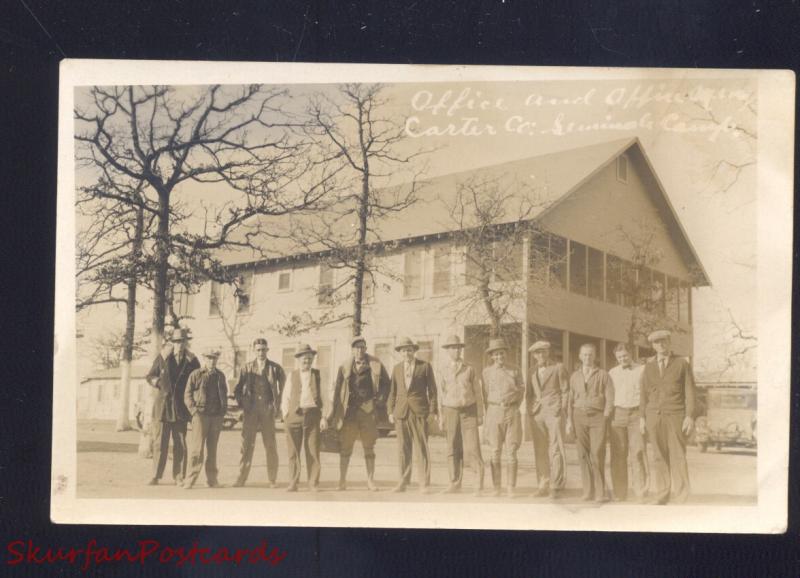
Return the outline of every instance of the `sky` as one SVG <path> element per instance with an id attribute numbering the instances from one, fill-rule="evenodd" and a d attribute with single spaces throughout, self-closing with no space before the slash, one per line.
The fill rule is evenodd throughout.
<path id="1" fill-rule="evenodd" d="M 694 292 L 695 363 L 699 372 L 719 368 L 720 344 L 733 320 L 746 331 L 755 331 L 756 261 L 756 223 L 757 83 L 751 79 L 679 79 L 666 77 L 662 80 L 495 82 L 403 84 L 384 85 L 382 114 L 398 119 L 405 129 L 405 140 L 399 145 L 401 152 L 431 151 L 420 157 L 428 177 L 493 165 L 512 160 L 634 136 L 639 138 L 711 280 L 712 287 Z M 303 110 L 307 97 L 315 92 L 334 96 L 337 87 L 330 85 L 283 86 L 287 91 L 286 108 L 295 114 Z M 211 206 L 230 195 L 219 187 L 188 185 L 178 192 L 180 200 L 199 199 Z M 730 379 L 755 379 L 755 362 L 751 356 L 727 374 Z M 108 320 L 92 322 L 92 315 L 81 320 L 89 335 Z M 407 179 L 407 173 L 399 172 L 375 185 L 389 185 Z M 79 169 L 76 175 L 78 183 L 91 179 L 91 175 Z M 80 89 L 75 98 L 79 107 L 89 105 Z M 197 89 L 181 87 L 176 95 L 189 95 Z M 149 320 L 149 312 L 140 319 Z"/>

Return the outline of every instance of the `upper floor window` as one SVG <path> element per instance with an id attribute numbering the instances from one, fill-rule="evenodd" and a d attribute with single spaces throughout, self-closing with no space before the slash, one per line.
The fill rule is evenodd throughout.
<path id="1" fill-rule="evenodd" d="M 177 315 L 182 318 L 192 316 L 193 302 L 192 294 L 188 292 L 184 286 L 180 285 L 173 288 L 173 306 Z"/>
<path id="2" fill-rule="evenodd" d="M 591 298 L 602 300 L 604 299 L 604 280 L 605 276 L 604 259 L 604 253 L 596 249 L 589 247 L 587 255 L 587 274 L 588 296 Z"/>
<path id="3" fill-rule="evenodd" d="M 292 287 L 292 271 L 290 270 L 288 271 L 280 271 L 278 274 L 278 291 L 290 291 Z"/>
<path id="4" fill-rule="evenodd" d="M 570 240 L 570 246 L 569 269 L 570 273 L 569 284 L 570 291 L 582 295 L 586 295 L 587 287 L 587 265 L 586 258 L 587 250 L 586 246 Z"/>
<path id="5" fill-rule="evenodd" d="M 418 297 L 422 295 L 423 263 L 423 256 L 422 251 L 414 249 L 415 250 L 409 250 L 404 253 L 404 262 L 403 297 Z"/>
<path id="6" fill-rule="evenodd" d="M 245 271 L 236 278 L 236 287 L 235 292 L 237 307 L 237 313 L 246 313 L 250 312 L 253 280 L 253 271 Z"/>
<path id="7" fill-rule="evenodd" d="M 327 305 L 331 304 L 333 300 L 334 282 L 334 269 L 325 262 L 320 263 L 318 296 L 318 304 L 323 305 Z"/>
<path id="8" fill-rule="evenodd" d="M 452 268 L 451 249 L 450 245 L 436 245 L 433 250 L 433 295 L 439 295 L 448 294 L 451 290 L 451 276 Z"/>
<path id="9" fill-rule="evenodd" d="M 223 293 L 224 286 L 219 282 L 212 279 L 210 288 L 209 311 L 209 316 L 221 316 Z"/>
<path id="10" fill-rule="evenodd" d="M 617 157 L 616 168 L 616 174 L 617 180 L 624 183 L 628 183 L 628 157 L 624 154 Z"/>

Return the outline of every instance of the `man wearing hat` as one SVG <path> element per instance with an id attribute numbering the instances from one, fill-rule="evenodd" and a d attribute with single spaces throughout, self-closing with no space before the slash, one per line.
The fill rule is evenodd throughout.
<path id="1" fill-rule="evenodd" d="M 304 448 L 305 454 L 308 484 L 311 491 L 316 491 L 320 475 L 320 428 L 322 405 L 319 370 L 311 368 L 317 352 L 308 343 L 299 346 L 294 356 L 300 360 L 300 368 L 291 371 L 281 401 L 281 412 L 285 426 L 288 454 L 290 483 L 287 490 L 293 492 L 297 490 L 300 477 L 301 462 L 300 455 Z"/>
<path id="2" fill-rule="evenodd" d="M 260 337 L 254 340 L 252 345 L 256 358 L 245 364 L 240 371 L 239 378 L 234 390 L 234 396 L 243 411 L 242 438 L 240 472 L 234 486 L 240 487 L 245 484 L 250 472 L 257 434 L 260 432 L 266 455 L 268 482 L 270 488 L 276 487 L 276 479 L 279 465 L 275 432 L 275 417 L 280 406 L 281 396 L 286 379 L 285 372 L 281 366 L 267 358 L 268 344 L 266 338 Z"/>
<path id="3" fill-rule="evenodd" d="M 174 482 L 179 486 L 183 483 L 187 468 L 186 436 L 187 424 L 191 417 L 184 401 L 184 395 L 187 381 L 191 373 L 200 367 L 200 363 L 194 354 L 187 349 L 190 335 L 186 328 L 176 328 L 169 337 L 169 341 L 162 348 L 161 354 L 155 359 L 146 378 L 149 384 L 157 390 L 154 402 L 151 434 L 154 470 L 149 485 L 156 485 L 163 475 L 168 455 L 170 437 L 172 438 L 173 450 L 172 470 Z"/>
<path id="4" fill-rule="evenodd" d="M 375 462 L 375 454 L 374 447 L 378 437 L 375 407 L 385 405 L 390 385 L 390 381 L 387 371 L 379 359 L 366 353 L 366 340 L 359 335 L 351 341 L 352 356 L 339 367 L 335 384 L 330 412 L 322 423 L 323 430 L 329 425 L 339 430 L 340 454 L 340 476 L 338 489 L 343 492 L 346 488 L 346 478 L 350 460 L 356 439 L 360 439 L 363 447 L 367 473 L 367 486 L 370 491 L 379 490 L 374 482 Z"/>
<path id="5" fill-rule="evenodd" d="M 654 502 L 661 505 L 668 503 L 671 493 L 675 502 L 685 502 L 690 491 L 688 469 L 685 452 L 686 438 L 692 433 L 696 408 L 694 379 L 690 364 L 686 359 L 675 356 L 671 351 L 671 333 L 667 330 L 657 330 L 647 336 L 657 355 L 646 363 L 642 381 L 640 400 L 640 429 L 647 433 L 653 449 L 652 473 L 655 493 Z"/>
<path id="6" fill-rule="evenodd" d="M 605 478 L 605 451 L 607 426 L 614 409 L 614 395 L 613 384 L 606 371 L 596 366 L 597 349 L 594 343 L 584 343 L 579 350 L 581 365 L 570 377 L 570 401 L 568 407 L 571 414 L 567 424 L 568 429 L 574 427 L 582 477 L 583 492 L 581 500 L 602 503 L 607 501 Z"/>
<path id="7" fill-rule="evenodd" d="M 216 366 L 221 351 L 214 348 L 208 348 L 203 352 L 204 366 L 192 372 L 189 378 L 185 393 L 185 403 L 192 417 L 192 433 L 189 439 L 189 472 L 183 485 L 184 489 L 191 489 L 199 476 L 204 460 L 205 450 L 205 468 L 208 487 L 218 487 L 217 450 L 219 437 L 222 429 L 223 419 L 227 409 L 227 384 L 225 376 Z"/>
<path id="8" fill-rule="evenodd" d="M 395 424 L 398 443 L 401 481 L 392 491 L 403 492 L 410 482 L 412 465 L 412 450 L 414 445 L 420 460 L 418 467 L 418 476 L 421 493 L 428 493 L 430 481 L 430 464 L 428 448 L 428 422 L 429 415 L 436 417 L 438 412 L 436 384 L 433 369 L 428 362 L 416 358 L 416 352 L 420 347 L 406 336 L 400 340 L 395 349 L 403 355 L 404 360 L 396 365 L 393 370 L 387 408 L 390 420 Z"/>
<path id="9" fill-rule="evenodd" d="M 565 418 L 567 414 L 569 397 L 569 376 L 561 363 L 553 363 L 550 359 L 551 344 L 544 339 L 534 343 L 529 349 L 536 362 L 526 388 L 526 407 L 532 429 L 535 461 L 538 486 L 536 496 L 541 497 L 549 494 L 552 499 L 557 498 L 565 486 L 566 478 L 566 456 L 562 433 Z"/>
<path id="10" fill-rule="evenodd" d="M 464 460 L 475 471 L 475 480 L 474 495 L 479 496 L 483 487 L 484 467 L 480 449 L 479 428 L 483 423 L 484 407 L 482 391 L 474 368 L 465 362 L 462 357 L 464 344 L 459 337 L 454 335 L 448 338 L 442 346 L 447 352 L 450 358 L 441 367 L 438 382 L 440 390 L 440 426 L 446 433 L 448 463 L 450 484 L 446 491 L 450 493 L 458 491 L 461 486 Z"/>
<path id="11" fill-rule="evenodd" d="M 483 369 L 482 375 L 484 395 L 486 402 L 486 419 L 485 430 L 487 439 L 491 449 L 491 473 L 495 496 L 500 496 L 502 485 L 502 463 L 501 458 L 504 447 L 507 455 L 507 494 L 513 496 L 516 484 L 518 464 L 516 456 L 522 440 L 522 428 L 519 408 L 523 400 L 525 389 L 519 369 L 505 365 L 508 346 L 503 338 L 491 338 L 486 353 L 493 359 L 493 364 Z"/>

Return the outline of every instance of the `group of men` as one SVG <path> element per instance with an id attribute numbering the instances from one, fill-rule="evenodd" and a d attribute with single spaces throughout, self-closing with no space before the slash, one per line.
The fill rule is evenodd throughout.
<path id="1" fill-rule="evenodd" d="M 485 466 L 481 451 L 480 426 L 490 449 L 491 495 L 515 495 L 518 469 L 517 454 L 522 442 L 522 404 L 532 432 L 537 481 L 536 497 L 560 498 L 566 483 L 565 436 L 575 435 L 582 476 L 583 501 L 607 502 L 605 467 L 606 443 L 610 443 L 613 499 L 626 501 L 630 485 L 637 500 L 658 504 L 686 500 L 690 489 L 685 446 L 694 424 L 695 394 L 691 368 L 686 360 L 671 353 L 670 332 L 659 329 L 648 336 L 657 354 L 643 365 L 635 363 L 629 347 L 619 343 L 614 352 L 619 365 L 607 372 L 597 366 L 597 347 L 588 342 L 579 349 L 580 368 L 569 374 L 562 364 L 551 360 L 551 343 L 539 340 L 529 348 L 535 362 L 527 379 L 507 361 L 509 347 L 502 338 L 491 339 L 486 352 L 493 362 L 480 373 L 463 359 L 464 342 L 454 335 L 441 344 L 448 356 L 438 371 L 416 356 L 419 346 L 407 337 L 399 340 L 395 348 L 403 359 L 389 372 L 379 359 L 367 353 L 366 339 L 358 336 L 351 341 L 351 356 L 338 368 L 329 406 L 324 408 L 320 372 L 312 367 L 317 352 L 309 345 L 300 345 L 295 354 L 299 365 L 287 375 L 280 365 L 268 359 L 268 340 L 259 337 L 253 341 L 254 359 L 241 368 L 233 394 L 243 412 L 241 455 L 236 487 L 245 485 L 251 468 L 257 434 L 261 435 L 266 454 L 268 487 L 276 487 L 278 464 L 275 421 L 279 416 L 284 424 L 289 463 L 289 492 L 298 491 L 301 474 L 301 453 L 305 456 L 308 488 L 315 492 L 319 486 L 321 432 L 331 427 L 339 434 L 339 490 L 347 489 L 347 475 L 355 442 L 360 439 L 365 461 L 368 490 L 375 491 L 375 445 L 378 438 L 378 409 L 385 406 L 397 433 L 399 481 L 392 491 L 405 492 L 411 482 L 412 458 L 416 454 L 419 491 L 430 492 L 429 430 L 434 420 L 446 435 L 449 484 L 444 492 L 460 492 L 465 465 L 473 471 L 473 494 L 483 496 Z M 150 485 L 158 484 L 165 471 L 169 441 L 173 440 L 173 476 L 175 483 L 191 489 L 204 466 L 209 487 L 218 486 L 216 458 L 218 440 L 227 406 L 228 390 L 225 375 L 215 366 L 221 352 L 212 348 L 203 352 L 203 366 L 187 348 L 188 332 L 178 328 L 153 364 L 147 380 L 157 390 L 152 426 L 154 470 Z M 653 464 L 648 468 L 645 439 L 652 445 Z M 646 498 L 650 477 L 655 494 Z M 187 450 L 187 422 L 193 423 Z"/>

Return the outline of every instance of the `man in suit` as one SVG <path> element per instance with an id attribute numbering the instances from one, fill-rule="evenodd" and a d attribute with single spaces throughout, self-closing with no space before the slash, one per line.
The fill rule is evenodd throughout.
<path id="1" fill-rule="evenodd" d="M 503 338 L 492 338 L 486 351 L 494 363 L 484 368 L 482 375 L 483 386 L 486 403 L 486 421 L 485 425 L 486 437 L 491 449 L 491 473 L 495 496 L 500 496 L 502 485 L 502 454 L 505 447 L 507 464 L 507 495 L 512 498 L 515 490 L 518 468 L 517 453 L 522 441 L 522 426 L 520 414 L 520 408 L 525 392 L 522 377 L 519 370 L 506 364 L 508 346 Z"/>
<path id="2" fill-rule="evenodd" d="M 309 488 L 312 492 L 317 490 L 320 474 L 320 428 L 322 405 L 320 386 L 320 371 L 311 367 L 317 352 L 309 344 L 302 344 L 294 355 L 300 360 L 300 368 L 291 371 L 281 401 L 281 412 L 285 426 L 288 453 L 290 482 L 287 491 L 296 492 L 300 478 L 301 462 L 300 456 L 301 450 L 305 450 L 306 465 Z"/>
<path id="3" fill-rule="evenodd" d="M 217 448 L 224 418 L 227 408 L 227 398 L 228 390 L 225 376 L 216 366 L 221 351 L 211 348 L 203 353 L 204 367 L 194 370 L 189 377 L 185 393 L 185 403 L 192 417 L 192 433 L 189 440 L 190 469 L 183 486 L 184 489 L 191 489 L 199 476 L 204 460 L 208 487 L 218 487 Z"/>
<path id="4" fill-rule="evenodd" d="M 568 410 L 569 392 L 569 376 L 561 363 L 553 363 L 550 359 L 551 343 L 542 339 L 533 344 L 529 349 L 536 363 L 526 387 L 526 407 L 532 429 L 537 479 L 537 497 L 549 495 L 551 499 L 557 499 L 566 482 L 566 457 L 562 431 Z"/>
<path id="5" fill-rule="evenodd" d="M 675 502 L 684 502 L 688 497 L 690 490 L 688 470 L 686 459 L 686 438 L 693 430 L 696 407 L 695 398 L 695 387 L 692 369 L 688 361 L 673 354 L 671 350 L 671 333 L 666 330 L 656 330 L 647 337 L 657 354 L 645 364 L 640 397 L 640 427 L 642 434 L 647 433 L 653 450 L 652 474 L 655 494 L 653 503 L 663 505 L 670 501 L 671 493 Z"/>
<path id="6" fill-rule="evenodd" d="M 256 436 L 260 432 L 266 455 L 268 482 L 269 488 L 275 488 L 278 469 L 278 457 L 275 432 L 275 420 L 286 378 L 283 368 L 278 364 L 268 359 L 268 342 L 264 337 L 254 339 L 252 346 L 256 356 L 254 360 L 245 364 L 241 370 L 237 384 L 234 390 L 234 396 L 243 411 L 242 440 L 240 467 L 240 472 L 234 486 L 240 487 L 245 484 L 250 472 L 255 446 Z"/>
<path id="7" fill-rule="evenodd" d="M 613 418 L 610 429 L 611 471 L 614 499 L 621 502 L 627 499 L 629 486 L 628 473 L 629 464 L 632 475 L 632 489 L 638 500 L 643 502 L 647 489 L 648 481 L 647 462 L 644 436 L 640 430 L 640 394 L 644 370 L 644 366 L 633 362 L 632 356 L 627 345 L 620 342 L 615 348 L 615 354 L 618 364 L 608 372 L 614 386 L 615 404 Z"/>
<path id="8" fill-rule="evenodd" d="M 474 470 L 475 476 L 474 496 L 479 496 L 483 487 L 484 475 L 484 464 L 481 454 L 479 434 L 479 428 L 482 424 L 485 411 L 481 386 L 474 368 L 465 362 L 462 357 L 464 344 L 459 337 L 453 335 L 441 347 L 447 351 L 450 359 L 442 364 L 437 382 L 440 389 L 440 426 L 446 435 L 450 485 L 445 492 L 450 493 L 459 491 L 461 486 L 464 461 Z"/>
<path id="9" fill-rule="evenodd" d="M 374 447 L 378 437 L 375 408 L 384 405 L 390 388 L 390 380 L 387 372 L 380 360 L 366 353 L 366 341 L 362 336 L 356 336 L 351 343 L 352 356 L 339 367 L 335 384 L 330 412 L 322 422 L 322 428 L 326 429 L 330 425 L 338 430 L 340 446 L 340 475 L 338 487 L 339 492 L 346 490 L 346 476 L 355 441 L 360 438 L 363 448 L 367 473 L 367 486 L 370 491 L 379 490 L 374 482 L 375 462 L 375 454 Z"/>
<path id="10" fill-rule="evenodd" d="M 186 438 L 187 424 L 191 417 L 184 401 L 184 395 L 187 381 L 191 373 L 200 367 L 199 359 L 187 348 L 190 337 L 188 330 L 183 328 L 176 328 L 169 338 L 169 342 L 162 348 L 162 352 L 154 361 L 146 378 L 149 384 L 157 390 L 153 408 L 153 415 L 151 436 L 152 442 L 154 471 L 148 485 L 157 485 L 163 475 L 168 455 L 170 437 L 173 445 L 173 478 L 176 485 L 182 485 L 187 469 Z"/>
<path id="11" fill-rule="evenodd" d="M 393 491 L 402 493 L 410 482 L 412 465 L 412 449 L 415 448 L 420 460 L 418 467 L 418 476 L 421 493 L 428 493 L 430 481 L 430 464 L 428 448 L 428 416 L 436 417 L 438 412 L 436 384 L 433 370 L 429 363 L 415 358 L 419 346 L 407 337 L 400 340 L 395 349 L 403 355 L 404 360 L 395 366 L 392 374 L 388 405 L 389 418 L 396 426 L 399 454 L 401 480 Z"/>
<path id="12" fill-rule="evenodd" d="M 602 503 L 607 501 L 605 482 L 605 451 L 607 426 L 614 408 L 614 393 L 612 381 L 603 369 L 596 367 L 596 346 L 590 342 L 581 346 L 579 356 L 582 366 L 571 375 L 569 385 L 570 395 L 569 410 L 572 416 L 567 425 L 568 433 L 574 425 L 582 476 L 583 490 L 582 500 Z"/>

